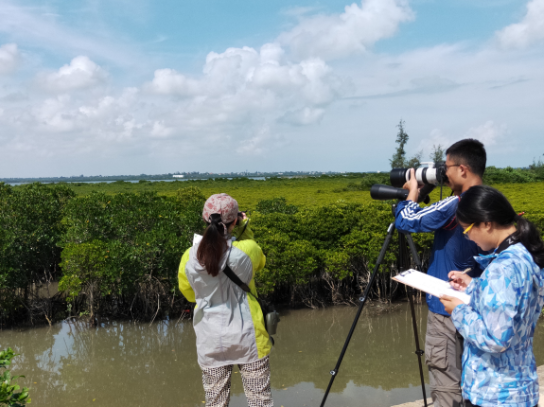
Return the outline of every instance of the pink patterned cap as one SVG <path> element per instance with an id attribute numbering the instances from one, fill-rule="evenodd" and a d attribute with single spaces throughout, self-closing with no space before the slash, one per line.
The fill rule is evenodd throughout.
<path id="1" fill-rule="evenodd" d="M 228 224 L 236 219 L 238 215 L 238 205 L 237 201 L 226 193 L 211 195 L 207 200 L 204 205 L 202 216 L 205 222 L 210 223 L 210 216 L 213 214 L 221 214 L 221 219 L 224 224 Z"/>

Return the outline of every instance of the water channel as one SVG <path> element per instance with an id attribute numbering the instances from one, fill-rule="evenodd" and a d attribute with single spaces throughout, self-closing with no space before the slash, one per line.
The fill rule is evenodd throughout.
<path id="1" fill-rule="evenodd" d="M 20 384 L 31 388 L 32 406 L 116 407 L 120 406 L 147 407 L 202 406 L 204 398 L 195 349 L 195 336 L 191 321 L 169 320 L 151 324 L 115 321 L 103 323 L 100 328 L 89 328 L 83 323 L 58 323 L 52 327 L 24 328 L 0 331 L 0 349 L 11 347 L 22 356 L 15 358 L 11 374 L 24 374 L 27 378 L 19 380 Z M 391 305 L 370 305 L 364 310 L 326 405 L 331 407 L 390 406 L 422 398 L 409 307 L 405 302 Z M 271 355 L 272 383 L 275 405 L 287 407 L 318 406 L 330 379 L 329 371 L 334 367 L 356 312 L 356 307 L 334 307 L 315 310 L 283 310 L 274 349 Z M 238 371 L 234 368 L 231 406 L 247 406 Z M 544 364 L 544 329 L 541 325 L 536 331 L 534 343 L 537 365 Z M 417 319 L 422 339 L 427 315 L 426 306 L 417 306 Z"/>

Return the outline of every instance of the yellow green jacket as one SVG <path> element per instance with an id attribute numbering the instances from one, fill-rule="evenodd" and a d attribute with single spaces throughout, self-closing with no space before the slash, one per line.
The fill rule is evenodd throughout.
<path id="1" fill-rule="evenodd" d="M 251 363 L 269 355 L 271 348 L 271 341 L 265 328 L 263 315 L 260 307 L 254 296 L 248 295 L 222 272 L 215 277 L 210 276 L 197 260 L 196 255 L 202 236 L 194 235 L 193 246 L 186 251 L 182 257 L 178 275 L 180 290 L 188 301 L 196 302 L 193 323 L 197 339 L 198 364 L 203 368 L 218 367 L 227 365 Z M 227 251 L 220 261 L 221 270 L 225 269 L 226 261 L 236 275 L 249 286 L 252 293 L 256 296 L 254 277 L 255 272 L 264 268 L 266 258 L 261 249 L 253 239 L 229 240 Z M 246 230 L 245 236 L 252 234 Z"/>

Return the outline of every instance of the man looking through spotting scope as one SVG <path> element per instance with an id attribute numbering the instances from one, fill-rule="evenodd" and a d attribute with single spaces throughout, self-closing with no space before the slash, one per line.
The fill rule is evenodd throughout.
<path id="1" fill-rule="evenodd" d="M 458 204 L 464 193 L 472 186 L 481 185 L 486 163 L 486 153 L 482 143 L 473 139 L 465 139 L 455 143 L 446 150 L 445 174 L 447 178 L 444 184 L 451 188 L 453 195 L 422 209 L 417 203 L 420 186 L 416 178 L 414 169 L 410 169 L 410 178 L 402 188 L 409 190 L 407 199 L 398 203 L 395 212 L 395 225 L 398 230 L 411 233 L 426 232 L 434 232 L 434 241 L 427 273 L 448 282 L 448 273 L 453 270 L 464 270 L 471 268 L 471 276 L 476 277 L 481 273 L 473 257 L 478 254 L 478 248 L 474 243 L 464 238 L 462 228 L 458 226 L 455 216 Z M 463 347 L 463 339 L 454 326 L 438 297 L 427 294 L 426 299 L 429 308 L 425 348 L 426 362 L 429 372 L 432 401 L 435 407 L 463 406 L 463 400 L 460 386 L 461 376 L 461 359 Z"/>

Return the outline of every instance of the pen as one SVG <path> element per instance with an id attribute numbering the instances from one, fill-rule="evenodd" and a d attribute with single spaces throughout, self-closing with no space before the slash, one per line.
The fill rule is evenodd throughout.
<path id="1" fill-rule="evenodd" d="M 470 266 L 469 268 L 467 268 L 460 274 L 465 274 L 471 271 L 471 270 Z M 451 278 L 449 278 L 448 281 L 449 282 L 453 281 L 453 279 Z"/>

